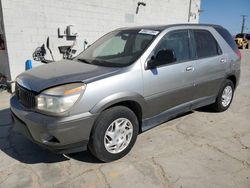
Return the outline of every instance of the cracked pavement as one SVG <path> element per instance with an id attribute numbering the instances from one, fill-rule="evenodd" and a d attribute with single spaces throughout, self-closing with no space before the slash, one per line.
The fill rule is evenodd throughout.
<path id="1" fill-rule="evenodd" d="M 12 122 L 10 117 L 9 104 L 9 100 L 10 94 L 0 92 L 0 187 L 78 187 L 91 188 L 95 187 L 100 188 L 120 187 L 179 188 L 233 187 L 250 188 L 250 72 L 250 50 L 242 52 L 241 80 L 239 86 L 236 91 L 232 104 L 228 111 L 221 113 L 213 113 L 206 109 L 198 109 L 163 124 L 144 133 L 140 134 L 134 147 L 130 153 L 122 159 L 111 163 L 101 163 L 92 157 L 90 153 L 86 152 L 68 155 L 57 155 L 43 149 L 27 140 L 23 137 L 11 131 Z"/>

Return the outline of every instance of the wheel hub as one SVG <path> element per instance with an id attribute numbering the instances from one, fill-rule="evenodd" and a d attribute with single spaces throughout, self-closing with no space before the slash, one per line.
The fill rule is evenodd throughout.
<path id="1" fill-rule="evenodd" d="M 230 86 L 226 86 L 223 91 L 222 96 L 222 100 L 221 102 L 223 107 L 227 107 L 230 103 L 232 99 L 233 91 L 232 87 Z"/>
<path id="2" fill-rule="evenodd" d="M 133 128 L 132 124 L 128 119 L 124 118 L 120 118 L 118 119 L 117 119 L 110 124 L 104 136 L 104 145 L 107 151 L 113 154 L 115 154 L 119 153 L 125 149 L 129 144 L 131 140 L 133 133 Z"/>

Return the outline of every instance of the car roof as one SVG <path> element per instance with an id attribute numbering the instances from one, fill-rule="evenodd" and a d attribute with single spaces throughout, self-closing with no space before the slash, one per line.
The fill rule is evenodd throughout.
<path id="1" fill-rule="evenodd" d="M 166 29 L 171 27 L 184 26 L 198 26 L 205 27 L 203 26 L 217 28 L 222 28 L 222 26 L 213 24 L 186 24 L 188 23 L 184 24 L 184 23 L 182 24 L 177 24 L 161 25 L 151 25 L 141 26 L 129 27 L 125 27 L 117 29 L 118 30 L 135 30 L 146 29 L 153 30 L 162 31 Z"/>

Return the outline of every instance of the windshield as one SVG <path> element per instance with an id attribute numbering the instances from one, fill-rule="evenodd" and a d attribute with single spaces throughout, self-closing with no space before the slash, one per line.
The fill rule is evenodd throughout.
<path id="1" fill-rule="evenodd" d="M 125 30 L 123 31 L 114 31 L 109 33 L 105 35 L 76 57 L 75 60 L 80 61 L 86 63 L 104 66 L 119 67 L 126 66 L 131 64 L 141 56 L 144 51 L 158 34 L 160 31 L 146 30 Z"/>

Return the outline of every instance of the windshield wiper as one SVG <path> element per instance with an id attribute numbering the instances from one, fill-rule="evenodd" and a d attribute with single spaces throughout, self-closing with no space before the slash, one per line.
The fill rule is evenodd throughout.
<path id="1" fill-rule="evenodd" d="M 91 62 L 85 59 L 80 59 L 82 58 L 76 60 L 89 64 L 93 64 Z"/>

